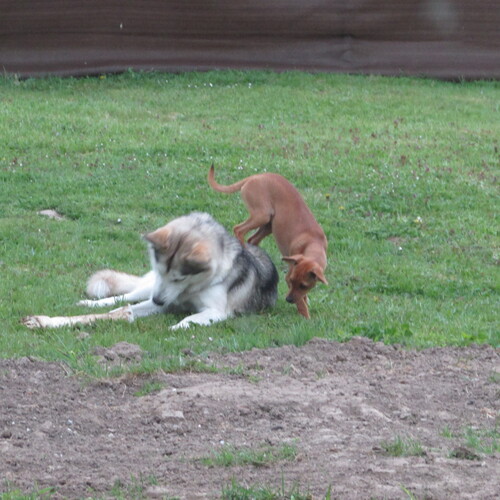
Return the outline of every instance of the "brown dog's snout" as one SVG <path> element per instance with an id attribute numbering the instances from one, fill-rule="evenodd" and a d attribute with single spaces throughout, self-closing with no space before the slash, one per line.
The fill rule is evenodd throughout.
<path id="1" fill-rule="evenodd" d="M 289 295 L 286 297 L 286 301 L 289 303 L 293 303 L 291 304 L 295 303 L 295 300 L 293 296 Z"/>

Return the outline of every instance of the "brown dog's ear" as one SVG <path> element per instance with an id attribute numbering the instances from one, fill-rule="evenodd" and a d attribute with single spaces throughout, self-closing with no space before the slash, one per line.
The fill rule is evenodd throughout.
<path id="1" fill-rule="evenodd" d="M 316 268 L 315 270 L 310 272 L 312 278 L 316 280 L 320 281 L 326 285 L 328 285 L 328 283 L 325 277 L 323 272 L 320 268 Z"/>
<path id="2" fill-rule="evenodd" d="M 303 259 L 303 255 L 301 254 L 295 254 L 297 255 L 289 256 L 283 256 L 282 259 L 283 261 L 293 265 L 296 265 Z"/>

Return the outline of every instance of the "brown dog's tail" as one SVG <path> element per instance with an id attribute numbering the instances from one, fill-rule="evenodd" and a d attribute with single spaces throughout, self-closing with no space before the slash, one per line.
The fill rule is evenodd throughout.
<path id="1" fill-rule="evenodd" d="M 239 191 L 242 187 L 246 180 L 246 179 L 241 180 L 233 184 L 229 185 L 222 185 L 216 182 L 215 180 L 214 165 L 212 164 L 209 170 L 208 175 L 208 183 L 214 190 L 225 193 L 233 193 Z"/>

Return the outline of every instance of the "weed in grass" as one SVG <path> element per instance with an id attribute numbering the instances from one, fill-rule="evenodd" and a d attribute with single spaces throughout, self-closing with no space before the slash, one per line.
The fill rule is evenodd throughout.
<path id="1" fill-rule="evenodd" d="M 233 367 L 224 367 L 220 370 L 223 372 L 229 375 L 242 376 L 246 376 L 247 370 L 246 366 L 241 363 Z"/>
<path id="2" fill-rule="evenodd" d="M 493 371 L 490 376 L 489 379 L 492 383 L 500 384 L 500 372 L 494 371 Z"/>
<path id="3" fill-rule="evenodd" d="M 218 451 L 212 452 L 211 456 L 207 457 L 201 459 L 201 463 L 209 467 L 228 467 L 246 465 L 263 466 L 280 461 L 294 461 L 297 455 L 297 450 L 295 445 L 291 444 L 284 444 L 278 447 L 273 447 L 268 445 L 257 448 L 243 447 L 237 448 L 237 447 L 225 444 Z"/>
<path id="4" fill-rule="evenodd" d="M 456 437 L 456 435 L 449 426 L 445 426 L 441 432 L 441 436 L 452 439 L 450 438 Z"/>
<path id="5" fill-rule="evenodd" d="M 148 381 L 143 384 L 143 385 L 140 390 L 136 391 L 133 396 L 140 397 L 154 393 L 162 390 L 164 386 L 161 382 Z"/>
<path id="6" fill-rule="evenodd" d="M 459 439 L 462 444 L 458 449 L 465 449 L 474 450 L 479 453 L 487 455 L 495 454 L 500 451 L 500 435 L 499 422 L 492 428 L 487 429 L 470 426 L 467 427 L 461 431 L 453 432 L 449 427 L 445 427 L 441 433 L 442 436 L 452 439 Z"/>
<path id="7" fill-rule="evenodd" d="M 462 460 L 480 460 L 480 456 L 475 453 L 468 448 L 464 446 L 459 446 L 455 448 L 449 453 L 449 458 L 454 458 Z"/>
<path id="8" fill-rule="evenodd" d="M 223 488 L 221 496 L 222 500 L 276 500 L 280 497 L 278 493 L 269 488 L 261 486 L 243 486 L 233 479 L 230 485 Z"/>
<path id="9" fill-rule="evenodd" d="M 406 495 L 409 500 L 418 500 L 418 497 L 407 488 L 403 486 L 401 486 L 401 489 Z"/>
<path id="10" fill-rule="evenodd" d="M 259 485 L 245 486 L 241 484 L 233 478 L 230 484 L 223 488 L 221 496 L 222 500 L 313 500 L 313 496 L 309 493 L 302 492 L 299 486 L 295 484 L 288 490 L 285 486 L 283 477 L 281 486 L 278 488 L 273 488 Z M 324 500 L 333 500 L 331 486 L 330 486 L 324 496 Z"/>
<path id="11" fill-rule="evenodd" d="M 0 500 L 40 500 L 49 499 L 56 495 L 56 489 L 51 487 L 39 489 L 35 488 L 29 493 L 23 492 L 10 483 L 7 480 L 4 484 L 4 492 L 0 492 Z"/>
<path id="12" fill-rule="evenodd" d="M 206 363 L 198 359 L 194 359 L 182 357 L 179 357 L 179 367 L 174 371 L 183 371 L 191 373 L 217 373 L 218 369 L 216 366 Z"/>
<path id="13" fill-rule="evenodd" d="M 114 484 L 110 492 L 110 495 L 117 500 L 122 500 L 133 498 L 138 500 L 147 498 L 146 491 L 147 487 L 159 484 L 158 483 L 157 478 L 152 475 L 145 476 L 141 474 L 139 477 L 132 476 L 129 482 L 125 483 L 123 481 L 117 480 Z"/>
<path id="14" fill-rule="evenodd" d="M 500 451 L 500 429 L 496 426 L 490 429 L 482 429 L 470 426 L 465 429 L 462 436 L 465 442 L 465 446 L 469 447 L 476 450 L 480 453 L 490 455 Z"/>
<path id="15" fill-rule="evenodd" d="M 262 380 L 262 377 L 253 374 L 249 374 L 247 377 L 247 378 L 250 383 L 257 384 Z"/>
<path id="16" fill-rule="evenodd" d="M 424 449 L 420 443 L 411 438 L 403 438 L 399 436 L 390 441 L 383 441 L 380 445 L 382 449 L 386 455 L 395 457 L 408 456 L 424 456 L 426 453 Z"/>

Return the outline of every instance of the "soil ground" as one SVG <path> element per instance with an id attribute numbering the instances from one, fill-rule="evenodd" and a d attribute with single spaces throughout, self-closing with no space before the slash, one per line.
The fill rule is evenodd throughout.
<path id="1" fill-rule="evenodd" d="M 500 453 L 483 448 L 499 442 L 500 350 L 487 346 L 409 351 L 355 337 L 345 344 L 316 339 L 299 348 L 290 346 L 214 356 L 208 361 L 220 369 L 213 373 L 156 374 L 148 378 L 128 375 L 117 379 L 90 381 L 69 374 L 66 366 L 28 359 L 0 361 L 0 492 L 16 490 L 27 492 L 52 490 L 52 498 L 97 498 L 124 497 L 202 499 L 218 498 L 233 479 L 241 486 L 265 486 L 275 492 L 297 490 L 315 499 L 324 499 L 330 487 L 331 499 L 498 499 L 500 491 Z M 288 442 L 297 453 L 292 458 L 280 458 L 265 465 L 209 466 L 201 460 L 226 447 L 279 450 Z M 121 343 L 98 352 L 103 362 L 133 364 L 143 354 L 137 346 Z M 393 456 L 384 446 L 398 437 L 417 441 L 424 450 L 413 456 Z M 152 380 L 161 384 L 161 389 L 141 397 L 136 392 Z M 477 438 L 475 446 L 464 437 L 466 433 Z"/>

